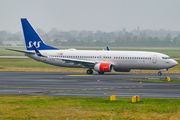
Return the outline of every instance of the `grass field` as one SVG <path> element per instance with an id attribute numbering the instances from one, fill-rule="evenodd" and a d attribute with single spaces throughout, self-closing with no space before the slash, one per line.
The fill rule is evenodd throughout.
<path id="1" fill-rule="evenodd" d="M 180 57 L 180 48 L 141 48 L 137 47 L 139 48 L 133 47 L 119 47 L 121 48 L 115 47 L 110 47 L 111 50 L 119 50 L 134 51 L 145 51 L 158 52 L 166 54 L 170 56 L 171 57 Z M 26 50 L 26 48 L 24 47 L 12 47 L 0 46 L 0 56 L 21 56 L 25 55 L 23 53 L 13 52 L 14 51 L 5 50 L 5 48 L 17 49 L 22 50 Z M 64 46 L 66 47 L 56 47 L 60 49 L 76 48 L 78 50 L 101 50 L 105 49 L 106 51 L 106 47 L 102 48 L 104 47 L 68 47 Z"/>
<path id="2" fill-rule="evenodd" d="M 165 99 L 145 98 L 141 98 L 139 103 L 132 103 L 130 98 L 119 98 L 115 101 L 110 101 L 108 97 L 59 97 L 37 96 L 14 96 L 0 95 L 0 119 L 41 119 L 39 120 L 53 119 L 78 120 L 76 119 L 90 120 L 94 119 L 101 120 L 111 120 L 128 119 L 126 120 L 133 119 L 131 120 L 138 119 L 166 119 L 175 120 L 180 119 L 180 99 Z"/>
<path id="3" fill-rule="evenodd" d="M 0 58 L 0 71 L 13 71 L 30 72 L 72 72 L 81 73 L 85 73 L 87 69 L 81 68 L 72 68 L 60 67 L 54 66 L 40 62 L 38 62 L 32 59 L 28 58 Z M 165 74 L 180 74 L 180 64 L 178 64 L 178 65 L 172 68 L 167 71 L 163 72 Z M 153 73 L 157 74 L 158 72 L 158 70 L 133 70 L 129 73 Z M 177 60 L 178 63 L 180 63 L 180 60 Z M 111 73 L 115 73 L 114 71 Z"/>

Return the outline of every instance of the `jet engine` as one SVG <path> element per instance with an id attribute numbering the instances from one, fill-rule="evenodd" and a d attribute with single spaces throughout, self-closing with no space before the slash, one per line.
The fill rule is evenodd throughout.
<path id="1" fill-rule="evenodd" d="M 110 63 L 99 63 L 94 66 L 94 70 L 98 72 L 111 72 L 113 68 L 113 65 Z"/>
<path id="2" fill-rule="evenodd" d="M 132 69 L 121 69 L 115 68 L 113 69 L 117 72 L 131 72 Z"/>

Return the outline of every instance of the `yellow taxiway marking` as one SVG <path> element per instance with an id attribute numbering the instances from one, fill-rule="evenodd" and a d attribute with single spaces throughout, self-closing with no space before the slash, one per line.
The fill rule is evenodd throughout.
<path id="1" fill-rule="evenodd" d="M 49 93 L 47 92 L 42 92 L 45 93 Z"/>
<path id="2" fill-rule="evenodd" d="M 137 87 L 135 86 L 130 86 L 133 87 Z"/>
<path id="3" fill-rule="evenodd" d="M 117 88 L 121 88 L 123 87 L 119 87 Z"/>
<path id="4" fill-rule="evenodd" d="M 108 88 L 102 88 L 105 89 L 110 89 Z"/>
<path id="5" fill-rule="evenodd" d="M 88 90 L 86 89 L 80 89 L 83 90 Z"/>
<path id="6" fill-rule="evenodd" d="M 129 88 L 129 86 L 125 86 L 125 88 Z"/>
<path id="7" fill-rule="evenodd" d="M 67 92 L 73 91 L 71 90 L 67 90 Z"/>
<path id="8" fill-rule="evenodd" d="M 103 88 L 96 88 L 96 90 L 101 90 Z"/>
<path id="9" fill-rule="evenodd" d="M 94 76 L 92 75 L 65 75 L 68 76 Z"/>
<path id="10" fill-rule="evenodd" d="M 80 91 L 78 90 L 73 90 L 76 91 Z"/>
<path id="11" fill-rule="evenodd" d="M 111 87 L 110 89 L 115 89 L 115 87 Z"/>
<path id="12" fill-rule="evenodd" d="M 87 89 L 90 90 L 94 90 L 94 88 L 89 88 L 91 89 Z"/>
<path id="13" fill-rule="evenodd" d="M 137 87 L 141 87 L 143 86 L 139 86 Z"/>
<path id="14" fill-rule="evenodd" d="M 60 92 L 64 92 L 64 90 L 60 90 L 62 91 L 58 91 Z"/>
<path id="15" fill-rule="evenodd" d="M 116 90 L 121 90 L 119 91 L 123 90 L 127 90 L 132 91 L 136 90 L 143 91 L 180 91 L 180 90 L 175 90 L 169 89 L 171 90 L 165 89 L 113 89 Z"/>
<path id="16" fill-rule="evenodd" d="M 57 91 L 51 91 L 51 93 L 55 93 Z"/>

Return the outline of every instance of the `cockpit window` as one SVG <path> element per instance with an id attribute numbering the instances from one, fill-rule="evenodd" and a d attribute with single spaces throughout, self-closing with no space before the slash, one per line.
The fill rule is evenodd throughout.
<path id="1" fill-rule="evenodd" d="M 162 59 L 172 59 L 169 57 L 162 57 Z"/>

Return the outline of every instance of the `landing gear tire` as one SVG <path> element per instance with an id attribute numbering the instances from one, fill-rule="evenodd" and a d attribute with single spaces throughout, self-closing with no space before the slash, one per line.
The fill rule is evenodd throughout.
<path id="1" fill-rule="evenodd" d="M 163 74 L 160 72 L 158 72 L 158 75 L 161 76 Z"/>
<path id="2" fill-rule="evenodd" d="M 89 74 L 93 74 L 93 70 L 87 70 L 86 73 Z"/>
<path id="3" fill-rule="evenodd" d="M 97 72 L 100 74 L 104 74 L 104 72 Z"/>

